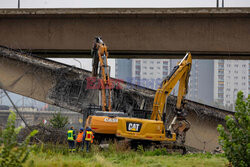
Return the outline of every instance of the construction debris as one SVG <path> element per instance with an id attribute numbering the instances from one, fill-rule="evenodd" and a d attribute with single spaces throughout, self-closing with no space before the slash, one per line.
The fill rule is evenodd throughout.
<path id="1" fill-rule="evenodd" d="M 38 133 L 34 136 L 43 142 L 46 143 L 61 144 L 65 144 L 67 143 L 67 139 L 66 130 L 61 130 L 50 127 L 46 127 L 42 125 L 33 125 L 35 126 L 31 126 L 28 128 L 23 128 L 19 134 L 18 139 L 19 142 L 23 141 L 30 133 L 30 128 L 33 132 L 33 130 L 38 130 Z M 35 142 L 39 142 L 34 138 L 33 137 L 31 141 Z"/>

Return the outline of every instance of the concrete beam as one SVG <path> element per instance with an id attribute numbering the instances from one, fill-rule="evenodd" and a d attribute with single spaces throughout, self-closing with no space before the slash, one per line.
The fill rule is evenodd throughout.
<path id="1" fill-rule="evenodd" d="M 192 51 L 194 58 L 213 59 L 249 59 L 250 55 L 250 50 L 249 46 L 250 40 L 250 8 L 200 8 L 196 9 L 0 9 L 0 44 L 8 47 L 27 50 L 45 57 L 89 57 L 93 39 L 94 36 L 102 36 L 109 48 L 111 58 L 178 58 L 187 51 Z"/>
<path id="2" fill-rule="evenodd" d="M 88 86 L 88 78 L 91 77 L 91 72 L 89 71 L 63 64 L 50 60 L 34 56 L 17 51 L 2 47 L 0 47 L 0 81 L 4 88 L 9 91 L 15 93 L 25 96 L 50 104 L 66 108 L 80 113 L 87 108 L 88 104 L 93 104 L 98 105 L 98 90 L 99 92 L 98 82 L 95 83 L 97 87 L 90 87 L 94 84 L 92 81 Z M 130 94 L 131 98 L 138 96 L 145 97 L 153 97 L 154 93 L 154 90 L 149 89 L 139 86 L 127 83 L 123 81 L 112 79 L 113 84 L 115 85 L 117 90 L 113 96 L 115 103 L 124 103 L 122 98 L 120 102 L 117 96 L 123 96 L 123 94 Z M 120 88 L 127 89 L 127 91 L 119 91 L 122 89 Z M 118 104 L 121 108 L 121 104 Z"/>

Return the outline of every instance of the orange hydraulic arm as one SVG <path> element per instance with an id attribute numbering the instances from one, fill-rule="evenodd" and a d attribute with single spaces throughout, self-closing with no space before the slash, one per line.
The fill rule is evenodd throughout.
<path id="1" fill-rule="evenodd" d="M 111 111 L 111 90 L 110 73 L 110 68 L 108 65 L 107 60 L 108 56 L 107 47 L 104 43 L 100 37 L 96 37 L 95 40 L 94 46 L 92 51 L 93 59 L 93 66 L 92 75 L 93 77 L 97 77 L 98 69 L 98 64 L 99 66 L 99 74 L 101 86 L 102 104 L 102 110 L 105 111 Z"/>
<path id="2" fill-rule="evenodd" d="M 179 85 L 177 101 L 176 108 L 177 110 L 181 110 L 183 97 L 187 94 L 188 85 L 189 75 L 191 69 L 192 61 L 191 54 L 189 53 L 188 52 L 178 65 L 174 67 L 169 76 L 168 76 L 163 80 L 161 84 L 157 90 L 154 100 L 153 107 L 153 111 L 151 117 L 152 120 L 163 120 L 163 118 L 164 108 L 166 104 L 166 100 L 169 95 L 179 80 Z"/>

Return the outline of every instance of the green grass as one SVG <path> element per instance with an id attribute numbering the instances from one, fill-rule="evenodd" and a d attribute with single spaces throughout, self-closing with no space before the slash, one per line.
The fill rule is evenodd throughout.
<path id="1" fill-rule="evenodd" d="M 202 154 L 188 154 L 183 156 L 178 154 L 168 154 L 165 150 L 145 151 L 138 152 L 129 150 L 127 151 L 117 151 L 112 147 L 105 151 L 100 151 L 95 145 L 90 153 L 81 152 L 77 153 L 71 153 L 65 152 L 66 148 L 57 150 L 51 147 L 39 149 L 32 153 L 27 161 L 24 166 L 31 167 L 68 167 L 74 166 L 81 167 L 89 166 L 93 167 L 128 166 L 130 167 L 135 166 L 147 167 L 145 166 L 156 167 L 162 167 L 160 166 L 170 167 L 224 167 L 228 162 L 225 157 L 220 155 Z"/>

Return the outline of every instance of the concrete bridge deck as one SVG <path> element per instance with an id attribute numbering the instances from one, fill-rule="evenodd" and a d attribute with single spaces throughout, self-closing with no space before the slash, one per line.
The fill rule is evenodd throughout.
<path id="1" fill-rule="evenodd" d="M 28 50 L 41 56 L 46 57 L 78 57 L 89 58 L 93 39 L 94 36 L 102 36 L 109 48 L 110 57 L 115 58 L 179 58 L 187 51 L 191 51 L 194 58 L 211 59 L 250 59 L 250 8 L 199 8 L 195 9 L 187 8 L 167 9 L 163 8 L 157 9 L 149 9 L 137 8 L 133 9 L 119 8 L 113 9 L 98 9 L 0 9 L 0 45 L 18 49 Z"/>

